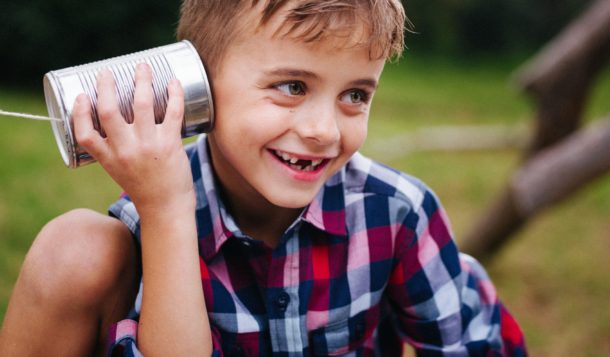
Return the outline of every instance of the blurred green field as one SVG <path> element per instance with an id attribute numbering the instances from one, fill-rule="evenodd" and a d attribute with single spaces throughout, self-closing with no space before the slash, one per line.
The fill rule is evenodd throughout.
<path id="1" fill-rule="evenodd" d="M 610 258 L 610 177 L 604 177 L 563 203 L 544 212 L 517 234 L 508 246 L 487 265 L 502 298 L 523 326 L 533 356 L 610 356 Z M 63 167 L 48 123 L 0 117 L 0 320 L 4 315 L 8 300 L 25 254 L 33 239 L 45 222 L 67 210 L 78 207 L 87 207 L 103 212 L 121 191 L 95 164 L 74 170 Z M 422 127 L 446 125 L 492 125 L 529 126 L 532 109 L 528 102 L 509 83 L 509 75 L 518 62 L 505 60 L 498 64 L 488 60 L 450 62 L 442 59 L 420 58 L 408 54 L 399 65 L 387 66 L 371 115 L 369 140 L 362 151 L 374 153 L 374 143 Z M 457 239 L 467 231 L 519 162 L 519 150 L 504 149 L 495 151 L 419 152 L 392 155 L 391 159 L 375 158 L 423 179 L 438 193 L 452 220 Z M 0 109 L 46 115 L 41 89 L 31 92 L 3 87 L 0 82 Z M 606 73 L 594 92 L 587 115 L 587 121 L 610 113 L 610 74 Z"/>

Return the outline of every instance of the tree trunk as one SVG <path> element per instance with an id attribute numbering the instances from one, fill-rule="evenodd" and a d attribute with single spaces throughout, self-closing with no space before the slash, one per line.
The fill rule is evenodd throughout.
<path id="1" fill-rule="evenodd" d="M 510 182 L 516 208 L 520 216 L 525 217 L 533 215 L 542 209 L 555 203 L 573 193 L 594 179 L 602 175 L 610 170 L 610 119 L 606 119 L 576 133 L 554 146 L 541 152 L 529 161 L 514 174 Z"/>
<path id="2" fill-rule="evenodd" d="M 610 0 L 598 0 L 554 40 L 548 45 L 523 69 L 517 72 L 516 79 L 520 87 L 537 103 L 536 130 L 526 154 L 526 159 L 541 149 L 561 140 L 579 127 L 583 109 L 593 83 L 610 58 Z"/>
<path id="3" fill-rule="evenodd" d="M 517 72 L 516 80 L 537 104 L 536 127 L 530 144 L 524 153 L 524 165 L 475 224 L 472 230 L 463 238 L 462 249 L 482 259 L 494 254 L 508 239 L 515 232 L 543 207 L 559 200 L 574 192 L 576 187 L 565 188 L 552 191 L 541 189 L 533 200 L 525 196 L 541 188 L 540 181 L 534 173 L 541 170 L 545 160 L 552 156 L 554 164 L 560 167 L 566 163 L 557 160 L 570 159 L 570 155 L 562 151 L 579 152 L 572 146 L 582 144 L 576 140 L 566 144 L 571 149 L 556 149 L 562 153 L 547 154 L 538 158 L 540 150 L 548 148 L 573 133 L 580 125 L 583 109 L 594 81 L 610 58 L 610 0 L 597 0 L 523 69 Z M 543 181 L 550 186 L 561 185 L 555 182 L 567 179 L 560 176 L 546 176 Z M 573 184 L 584 185 L 595 176 L 586 174 L 586 177 L 569 179 Z M 610 156 L 607 151 L 604 156 Z"/>
<path id="4" fill-rule="evenodd" d="M 587 184 L 610 170 L 610 117 L 572 135 L 560 143 L 544 150 L 530 160 L 512 175 L 507 188 L 502 192 L 501 197 L 487 213 L 487 217 L 492 217 L 494 221 L 480 221 L 480 226 L 474 228 L 481 237 L 500 236 L 508 236 L 533 216 L 543 209 L 571 195 Z M 466 240 L 462 246 L 463 250 L 483 259 L 487 257 L 501 246 L 504 240 L 483 239 L 478 241 Z"/>

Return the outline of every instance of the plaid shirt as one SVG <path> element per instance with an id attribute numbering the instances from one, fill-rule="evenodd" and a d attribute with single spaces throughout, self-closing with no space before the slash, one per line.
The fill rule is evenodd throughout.
<path id="1" fill-rule="evenodd" d="M 329 179 L 313 201 L 284 233 L 278 246 L 273 249 L 243 234 L 220 199 L 209 158 L 206 137 L 202 137 L 188 149 L 197 195 L 196 213 L 203 288 L 210 321 L 215 356 L 300 356 L 304 355 L 401 356 L 404 341 L 413 346 L 419 355 L 440 356 L 474 355 L 479 356 L 526 355 L 523 336 L 517 324 L 499 302 L 494 288 L 482 267 L 473 259 L 458 252 L 443 209 L 434 194 L 418 180 L 356 154 L 342 170 Z M 141 289 L 131 316 L 115 325 L 110 332 L 110 354 L 137 355 L 137 320 L 141 304 Z M 139 218 L 133 204 L 127 196 L 110 206 L 110 213 L 122 220 L 139 240 Z"/>

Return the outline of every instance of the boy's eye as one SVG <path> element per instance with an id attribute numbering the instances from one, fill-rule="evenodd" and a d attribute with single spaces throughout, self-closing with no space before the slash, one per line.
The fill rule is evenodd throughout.
<path id="1" fill-rule="evenodd" d="M 369 99 L 369 94 L 366 92 L 362 90 L 354 89 L 356 90 L 351 90 L 346 93 L 342 96 L 341 100 L 347 102 L 351 104 L 358 104 L 367 103 Z"/>
<path id="2" fill-rule="evenodd" d="M 305 93 L 305 87 L 304 83 L 297 81 L 293 81 L 295 82 L 287 82 L 276 85 L 276 88 L 287 95 L 296 96 L 304 95 Z"/>

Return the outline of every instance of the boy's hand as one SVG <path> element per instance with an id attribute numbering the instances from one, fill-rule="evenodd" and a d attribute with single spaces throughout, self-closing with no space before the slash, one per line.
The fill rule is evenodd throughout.
<path id="1" fill-rule="evenodd" d="M 83 94 L 77 98 L 73 111 L 74 130 L 77 140 L 104 168 L 108 173 L 130 196 L 136 207 L 140 217 L 142 262 L 142 274 L 145 278 L 138 334 L 139 347 L 145 355 L 151 354 L 168 355 L 168 350 L 177 355 L 210 355 L 212 343 L 201 280 L 195 217 L 195 196 L 189 162 L 183 148 L 181 137 L 184 101 L 182 88 L 176 80 L 168 85 L 169 99 L 163 124 L 155 124 L 151 69 L 146 65 L 138 65 L 136 72 L 134 103 L 134 120 L 132 124 L 127 123 L 119 111 L 114 80 L 110 71 L 101 72 L 97 81 L 98 100 L 97 111 L 102 129 L 106 134 L 105 139 L 93 128 L 89 99 Z"/>
<path id="2" fill-rule="evenodd" d="M 135 204 L 141 216 L 147 211 L 158 212 L 177 205 L 191 204 L 194 208 L 195 198 L 190 167 L 182 145 L 181 134 L 184 110 L 184 95 L 180 83 L 176 80 L 171 81 L 168 86 L 169 99 L 163 124 L 155 124 L 153 104 L 152 75 L 151 68 L 146 64 L 140 64 L 136 67 L 134 105 L 134 121 L 129 125 L 119 111 L 114 78 L 109 70 L 100 71 L 97 80 L 98 101 L 97 108 L 100 124 L 106 134 L 104 139 L 93 127 L 89 100 L 85 94 L 81 94 L 76 100 L 73 111 L 74 132 L 78 143 L 100 163 L 107 172 L 127 193 Z"/>

